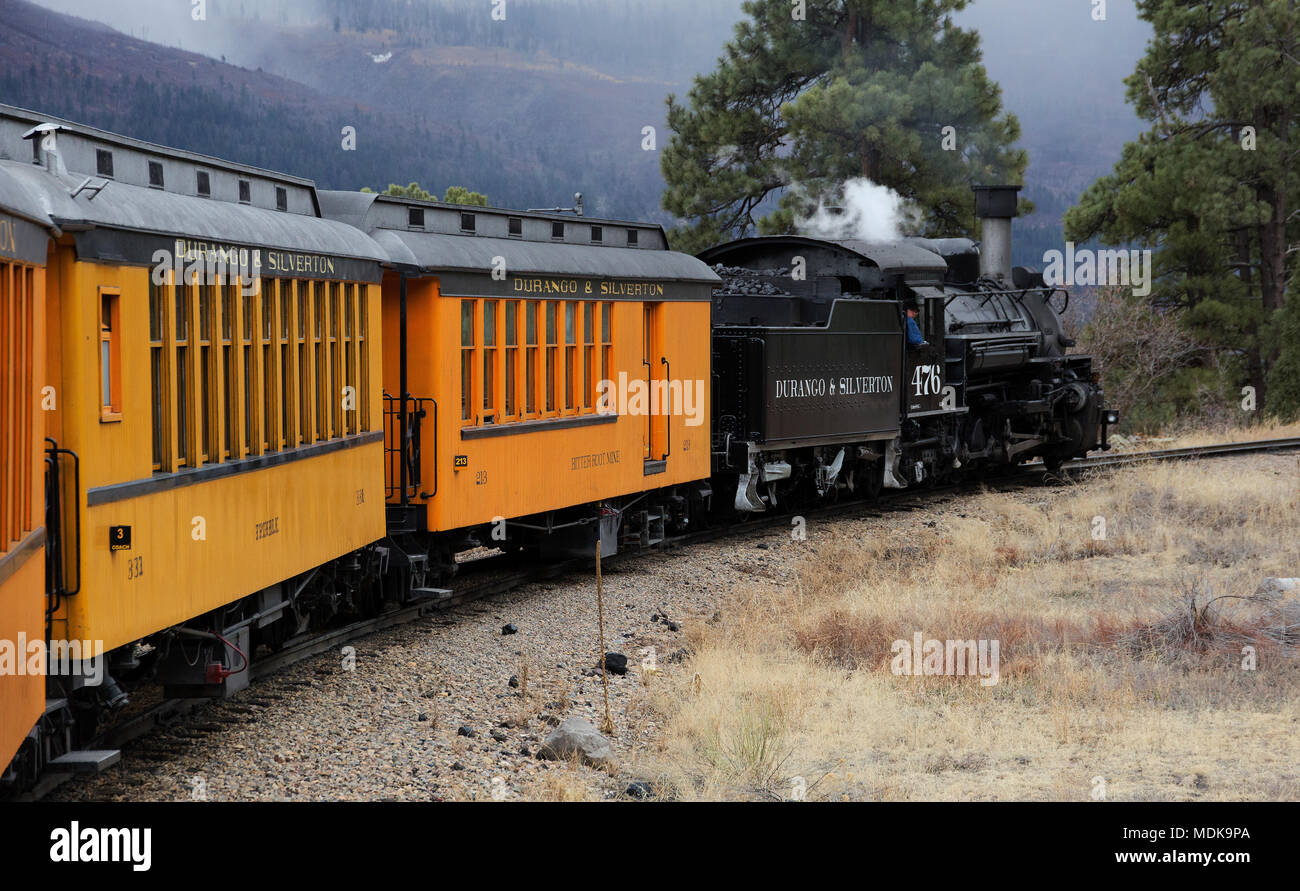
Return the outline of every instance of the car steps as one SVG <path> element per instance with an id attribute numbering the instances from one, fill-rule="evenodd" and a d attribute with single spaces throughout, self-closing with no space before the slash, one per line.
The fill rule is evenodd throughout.
<path id="1" fill-rule="evenodd" d="M 80 774 L 92 774 L 99 773 L 118 763 L 121 758 L 121 750 L 75 750 L 51 759 L 48 763 L 48 769 L 55 771 L 62 771 Z"/>
<path id="2" fill-rule="evenodd" d="M 449 589 L 423 587 L 412 589 L 408 599 L 410 603 L 437 603 L 450 600 L 453 596 L 453 591 Z"/>

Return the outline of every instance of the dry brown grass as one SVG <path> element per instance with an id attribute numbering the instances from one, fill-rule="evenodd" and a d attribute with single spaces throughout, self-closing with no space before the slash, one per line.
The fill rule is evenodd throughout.
<path id="1" fill-rule="evenodd" d="M 1300 798 L 1300 666 L 1296 599 L 1253 597 L 1262 577 L 1300 575 L 1300 499 L 1292 458 L 1233 464 L 1179 464 L 1136 468 L 1067 488 L 976 496 L 934 515 L 836 525 L 837 534 L 812 529 L 794 586 L 760 580 L 736 592 L 718 624 L 692 626 L 692 661 L 647 692 L 667 729 L 656 750 L 641 753 L 640 771 L 662 777 L 682 799 L 789 798 L 803 788 L 809 799 L 1087 799 L 1101 776 L 1111 799 Z M 891 645 L 917 632 L 929 639 L 997 639 L 1001 646 L 998 684 L 984 687 L 976 677 L 898 677 L 890 671 Z M 1243 670 L 1246 646 L 1254 647 L 1257 667 Z M 1105 538 L 1094 538 L 1097 516 L 1105 519 Z"/>
<path id="2" fill-rule="evenodd" d="M 538 801 L 569 802 L 592 801 L 601 800 L 591 783 L 575 765 L 564 762 L 557 762 L 557 767 L 550 770 L 521 791 L 521 798 L 525 800 Z"/>
<path id="3" fill-rule="evenodd" d="M 1192 429 L 1174 429 L 1161 436 L 1133 437 L 1119 446 L 1118 451 L 1145 451 L 1282 438 L 1300 437 L 1300 422 L 1285 424 L 1272 419 L 1262 418 L 1251 424 L 1225 424 L 1215 428 L 1210 428 L 1200 425 Z"/>

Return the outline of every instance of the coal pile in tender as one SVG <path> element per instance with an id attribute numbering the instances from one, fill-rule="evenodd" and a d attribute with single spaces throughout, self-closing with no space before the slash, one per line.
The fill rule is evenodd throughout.
<path id="1" fill-rule="evenodd" d="M 723 264 L 715 264 L 712 269 L 724 280 L 715 293 L 725 295 L 793 296 L 790 291 L 775 280 L 789 277 L 791 270 L 787 267 L 768 269 L 753 269 L 742 267 L 730 267 Z"/>

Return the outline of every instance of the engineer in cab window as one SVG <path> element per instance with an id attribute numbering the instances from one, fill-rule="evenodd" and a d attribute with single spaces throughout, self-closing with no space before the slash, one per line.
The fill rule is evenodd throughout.
<path id="1" fill-rule="evenodd" d="M 918 311 L 915 305 L 909 305 L 906 310 L 907 320 L 907 343 L 909 348 L 917 349 L 925 347 L 929 345 L 923 336 L 921 330 L 917 321 Z"/>

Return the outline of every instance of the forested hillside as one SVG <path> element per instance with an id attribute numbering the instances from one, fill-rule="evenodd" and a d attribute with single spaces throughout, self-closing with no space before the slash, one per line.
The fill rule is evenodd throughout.
<path id="1" fill-rule="evenodd" d="M 282 58 L 294 58 L 326 75 L 354 82 L 355 89 L 340 93 L 318 90 L 255 66 L 246 69 L 210 57 L 162 46 L 16 0 L 0 3 L 0 100 L 149 140 L 313 178 L 324 188 L 355 188 L 418 181 L 440 194 L 449 185 L 463 185 L 487 194 L 494 203 L 518 207 L 569 204 L 575 191 L 583 191 L 592 214 L 667 218 L 657 207 L 662 186 L 653 153 L 641 151 L 642 127 L 662 117 L 660 85 L 614 81 L 553 66 L 542 71 L 494 60 L 492 50 L 457 49 L 453 58 L 431 54 L 396 65 L 377 65 L 363 47 L 383 48 L 383 37 L 352 34 L 319 44 L 316 30 L 289 29 L 279 44 Z M 356 128 L 356 150 L 344 150 L 343 127 Z M 411 102 L 410 95 L 439 96 L 446 101 Z"/>

